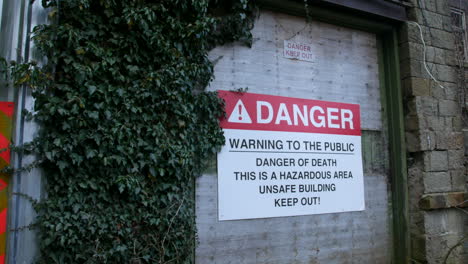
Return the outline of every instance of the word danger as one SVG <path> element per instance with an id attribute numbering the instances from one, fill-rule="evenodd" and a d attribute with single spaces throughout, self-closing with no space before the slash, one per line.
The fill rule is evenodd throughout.
<path id="1" fill-rule="evenodd" d="M 311 52 L 311 47 L 309 45 L 297 43 L 288 42 L 284 45 L 289 49 L 293 49 L 301 51 Z"/>
<path id="2" fill-rule="evenodd" d="M 284 55 L 288 58 L 302 58 L 308 60 L 312 60 L 313 58 L 313 54 L 309 53 L 311 52 L 311 47 L 307 45 L 295 43 L 287 43 L 285 46 Z"/>
<path id="3" fill-rule="evenodd" d="M 273 122 L 277 125 L 280 124 L 284 124 L 297 126 L 300 124 L 304 126 L 313 126 L 319 128 L 323 128 L 354 129 L 353 116 L 353 112 L 349 109 L 343 109 L 332 107 L 328 107 L 324 108 L 320 106 L 314 106 L 304 105 L 300 106 L 296 104 L 292 104 L 292 114 L 285 103 L 280 103 L 278 108 L 274 108 L 271 103 L 264 101 L 256 101 L 256 108 L 257 112 L 256 121 L 259 124 L 269 124 Z"/>

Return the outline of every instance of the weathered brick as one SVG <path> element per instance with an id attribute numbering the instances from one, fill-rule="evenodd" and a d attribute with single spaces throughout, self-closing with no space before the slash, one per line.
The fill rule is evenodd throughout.
<path id="1" fill-rule="evenodd" d="M 455 210 L 436 210 L 424 213 L 425 217 L 425 225 L 428 235 L 432 236 L 436 236 L 441 234 L 452 233 L 457 233 L 463 230 L 459 228 L 452 229 L 453 226 L 459 226 L 463 221 L 463 215 Z"/>
<path id="2" fill-rule="evenodd" d="M 410 152 L 417 152 L 421 151 L 434 150 L 436 145 L 435 133 L 430 131 L 424 131 L 426 132 L 417 133 L 419 132 L 412 133 L 408 133 L 410 132 L 405 133 L 406 137 L 406 141 L 407 149 Z"/>
<path id="3" fill-rule="evenodd" d="M 405 135 L 407 151 L 410 152 L 417 152 L 421 150 L 420 145 L 419 137 L 416 133 L 418 132 L 412 133 L 406 132 Z"/>
<path id="4" fill-rule="evenodd" d="M 446 198 L 448 207 L 465 208 L 467 208 L 468 206 L 468 193 L 466 192 L 449 192 L 451 193 L 447 193 Z"/>
<path id="5" fill-rule="evenodd" d="M 434 116 L 438 115 L 438 113 L 437 100 L 431 97 L 427 96 L 417 96 L 419 97 L 415 97 L 416 107 L 416 111 L 419 112 L 424 115 Z"/>
<path id="6" fill-rule="evenodd" d="M 444 131 L 451 130 L 452 126 L 452 119 L 448 119 L 448 123 L 446 118 L 438 116 L 424 116 L 421 122 L 423 124 L 420 129 L 426 129 L 436 131 Z"/>
<path id="7" fill-rule="evenodd" d="M 413 42 L 421 44 L 421 33 L 418 27 L 418 26 L 413 23 L 405 23 L 401 28 L 399 32 L 399 38 L 400 42 L 398 43 L 402 44 L 408 42 Z M 425 26 L 422 24 L 420 24 L 421 29 L 423 34 L 424 40 L 428 40 L 430 39 L 429 28 Z"/>
<path id="8" fill-rule="evenodd" d="M 450 121 L 451 127 L 452 130 L 453 128 L 453 131 L 461 131 L 461 130 L 463 127 L 464 123 L 460 116 L 457 116 L 453 117 L 446 117 L 447 121 L 447 125 Z"/>
<path id="9" fill-rule="evenodd" d="M 420 147 L 422 151 L 430 150 L 434 150 L 436 147 L 436 140 L 435 133 L 431 131 L 423 131 L 425 132 L 421 132 L 419 137 L 420 143 Z"/>
<path id="10" fill-rule="evenodd" d="M 454 246 L 461 240 L 463 236 L 463 232 L 461 230 L 460 233 L 445 234 L 436 236 L 428 236 L 427 241 L 427 245 L 426 249 L 427 259 L 431 261 L 428 263 L 443 263 L 445 257 L 448 251 Z M 456 247 L 451 253 L 448 258 L 446 263 L 465 263 L 461 258 L 461 251 L 464 247 Z"/>
<path id="11" fill-rule="evenodd" d="M 427 10 L 421 9 L 416 9 L 414 8 L 409 10 L 408 15 L 408 19 L 414 21 L 415 21 L 421 24 L 427 25 L 432 28 L 443 29 L 445 29 L 444 22 L 444 18 L 445 16 L 438 13 Z"/>
<path id="12" fill-rule="evenodd" d="M 427 70 L 425 69 L 423 65 L 424 70 L 423 74 L 422 72 L 424 78 L 431 78 L 427 71 L 428 70 L 436 79 L 439 83 L 442 82 L 456 82 L 457 78 L 457 71 L 455 67 L 440 64 L 436 64 L 429 62 L 427 62 Z"/>
<path id="13" fill-rule="evenodd" d="M 452 101 L 458 100 L 459 95 L 458 90 L 458 86 L 456 83 L 448 82 L 443 82 L 442 85 L 443 85 L 445 89 L 444 89 L 446 97 L 445 99 L 450 100 L 454 100 Z"/>
<path id="14" fill-rule="evenodd" d="M 411 236 L 411 251 L 412 255 L 411 258 L 415 261 L 419 261 L 415 263 L 426 263 L 427 259 L 426 258 L 426 236 L 422 234 L 416 234 L 412 233 Z"/>
<path id="15" fill-rule="evenodd" d="M 431 90 L 431 96 L 437 99 L 445 99 L 446 97 L 446 89 L 443 85 L 442 83 L 431 80 L 430 82 Z"/>
<path id="16" fill-rule="evenodd" d="M 423 46 L 421 43 L 411 42 L 407 42 L 400 45 L 400 60 L 403 61 L 409 59 L 421 59 L 423 55 Z"/>
<path id="17" fill-rule="evenodd" d="M 425 173 L 424 182 L 425 189 L 425 193 L 446 192 L 450 191 L 452 186 L 451 181 L 450 174 L 447 172 L 427 172 L 429 173 Z"/>
<path id="18" fill-rule="evenodd" d="M 408 131 L 412 131 L 419 130 L 420 125 L 419 122 L 419 118 L 416 116 L 407 115 L 405 118 L 405 129 Z"/>
<path id="19" fill-rule="evenodd" d="M 464 168 L 465 158 L 463 149 L 458 149 L 460 150 L 449 150 L 448 153 L 448 161 L 449 169 L 459 169 Z"/>
<path id="20" fill-rule="evenodd" d="M 401 62 L 401 74 L 402 78 L 413 77 L 426 77 L 426 75 L 423 76 L 423 66 L 422 61 L 413 59 L 408 59 Z"/>
<path id="21" fill-rule="evenodd" d="M 460 114 L 459 108 L 458 106 L 458 102 L 450 100 L 440 100 L 439 103 L 439 112 L 441 116 L 456 116 Z"/>
<path id="22" fill-rule="evenodd" d="M 435 142 L 436 147 L 434 147 L 438 150 L 447 150 L 448 148 L 448 141 L 449 137 L 448 133 L 442 132 L 440 132 L 435 135 L 436 140 L 436 144 Z"/>
<path id="23" fill-rule="evenodd" d="M 429 263 L 460 263 L 464 263 L 460 254 L 463 247 L 454 248 L 449 257 L 447 262 L 443 261 L 447 255 L 448 251 L 456 245 L 463 239 L 464 233 L 463 227 L 464 217 L 463 213 L 454 209 L 447 210 L 438 210 L 427 212 L 425 214 L 426 229 L 428 233 L 426 243 L 426 252 Z"/>
<path id="24" fill-rule="evenodd" d="M 456 82 L 457 78 L 457 71 L 455 67 L 434 63 L 427 59 L 426 60 L 426 65 L 424 65 L 422 57 L 418 57 L 414 59 L 407 59 L 401 61 L 401 70 L 402 78 L 417 77 L 427 79 L 433 79 L 433 76 L 439 83 L 446 82 Z M 441 61 L 444 58 L 440 58 Z M 433 51 L 436 49 L 432 49 Z"/>
<path id="25" fill-rule="evenodd" d="M 429 41 L 428 40 L 428 45 L 430 45 L 436 47 L 445 49 L 454 50 L 455 46 L 454 35 L 450 32 L 448 32 L 443 30 L 435 29 L 431 29 L 430 37 L 431 35 L 431 37 Z"/>
<path id="26" fill-rule="evenodd" d="M 420 198 L 424 191 L 423 177 L 424 175 L 423 167 L 424 157 L 424 153 L 417 152 L 419 153 L 409 153 L 408 158 L 412 161 L 408 167 L 408 187 L 413 191 L 409 193 L 409 196 L 418 199 Z M 417 201 L 410 199 L 410 206 L 413 205 L 417 208 Z"/>
<path id="27" fill-rule="evenodd" d="M 453 30 L 452 21 L 450 16 L 448 16 L 444 15 L 443 18 L 443 30 L 450 32 L 454 31 Z M 450 14 L 448 13 L 442 13 L 445 14 Z"/>
<path id="28" fill-rule="evenodd" d="M 466 182 L 465 177 L 466 173 L 465 175 L 466 170 L 463 168 L 462 169 L 452 170 L 450 172 L 451 181 L 452 187 L 451 191 L 461 192 L 465 191 L 465 184 Z"/>
<path id="29" fill-rule="evenodd" d="M 456 56 L 454 51 L 452 50 L 445 50 L 445 64 L 452 66 L 454 66 L 458 67 L 459 62 L 457 56 Z"/>
<path id="30" fill-rule="evenodd" d="M 447 0 L 437 0 L 436 3 L 436 8 L 438 13 L 443 14 L 449 14 L 450 9 L 449 4 Z"/>
<path id="31" fill-rule="evenodd" d="M 453 150 L 458 149 L 462 149 L 463 147 L 463 134 L 459 132 L 443 132 L 441 133 L 437 133 L 435 137 L 436 138 L 436 142 L 435 147 L 437 150 L 445 150 L 449 149 Z"/>
<path id="32" fill-rule="evenodd" d="M 425 171 L 432 172 L 434 172 L 447 171 L 448 167 L 448 152 L 446 151 L 429 151 L 425 153 L 424 154 L 424 165 Z"/>
<path id="33" fill-rule="evenodd" d="M 454 132 L 449 134 L 447 139 L 448 145 L 448 149 L 456 150 L 461 149 L 463 149 L 464 145 L 464 136 L 462 132 Z"/>
<path id="34" fill-rule="evenodd" d="M 407 109 L 407 113 L 405 113 L 409 116 L 418 116 L 418 110 L 417 105 L 416 98 L 412 98 L 408 100 L 407 99 L 406 105 Z"/>
<path id="35" fill-rule="evenodd" d="M 419 5 L 419 7 L 433 12 L 437 12 L 437 3 L 436 5 L 437 0 L 425 0 L 421 1 L 416 1 L 418 7 Z"/>
<path id="36" fill-rule="evenodd" d="M 404 79 L 403 84 L 404 90 L 409 92 L 407 93 L 412 96 L 430 96 L 431 94 L 431 88 L 430 90 L 431 85 L 431 81 L 430 80 L 416 77 L 412 77 Z"/>
<path id="37" fill-rule="evenodd" d="M 468 129 L 465 129 L 463 132 L 464 136 L 465 148 L 465 155 L 468 156 Z"/>
<path id="38" fill-rule="evenodd" d="M 443 49 L 438 48 L 434 47 L 428 47 L 426 50 L 426 61 L 431 62 L 438 64 L 445 64 L 446 58 L 445 54 L 445 50 Z"/>
<path id="39" fill-rule="evenodd" d="M 468 196 L 465 192 L 447 192 L 445 193 L 436 193 L 426 194 L 422 195 L 419 204 L 419 208 L 423 210 L 448 209 L 449 208 L 458 207 L 460 208 L 468 206 L 467 200 Z"/>
<path id="40" fill-rule="evenodd" d="M 399 43 L 399 55 L 400 62 L 408 59 L 411 58 L 410 53 L 410 42 Z"/>

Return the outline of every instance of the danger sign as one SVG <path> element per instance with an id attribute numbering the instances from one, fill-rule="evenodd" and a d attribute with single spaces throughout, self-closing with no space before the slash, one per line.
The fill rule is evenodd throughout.
<path id="1" fill-rule="evenodd" d="M 247 93 L 219 91 L 219 96 L 225 100 L 227 117 L 220 121 L 227 141 L 218 156 L 218 184 L 219 220 L 229 220 L 314 214 L 364 210 L 364 196 L 361 146 L 360 105 Z"/>
<path id="2" fill-rule="evenodd" d="M 312 52 L 312 48 L 311 44 L 299 43 L 293 42 L 288 40 L 284 40 L 284 44 L 283 55 L 285 58 L 304 61 L 313 62 L 314 60 L 314 56 Z"/>

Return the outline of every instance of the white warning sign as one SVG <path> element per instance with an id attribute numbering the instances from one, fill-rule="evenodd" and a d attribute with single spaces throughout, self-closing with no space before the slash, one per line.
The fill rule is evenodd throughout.
<path id="1" fill-rule="evenodd" d="M 310 62 L 314 62 L 315 58 L 313 51 L 313 48 L 311 44 L 301 43 L 297 43 L 292 41 L 286 40 L 284 40 L 284 44 L 283 55 L 285 58 L 297 60 Z"/>
<path id="2" fill-rule="evenodd" d="M 228 118 L 220 120 L 226 142 L 218 156 L 218 220 L 231 220 L 358 211 L 365 209 L 361 143 L 360 116 L 359 105 L 247 93 L 239 93 L 219 91 L 219 96 L 225 100 Z"/>

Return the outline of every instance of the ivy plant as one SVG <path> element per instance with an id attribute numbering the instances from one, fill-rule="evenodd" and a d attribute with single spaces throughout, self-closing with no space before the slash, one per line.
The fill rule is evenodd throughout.
<path id="1" fill-rule="evenodd" d="M 196 241 L 194 198 L 194 180 L 203 170 L 206 161 L 212 158 L 224 143 L 223 134 L 219 127 L 219 119 L 223 114 L 223 103 L 215 93 L 204 91 L 213 77 L 213 64 L 208 58 L 208 51 L 215 46 L 234 41 L 250 42 L 254 5 L 248 0 L 219 1 L 215 0 L 42 0 L 42 4 L 50 11 L 49 17 L 55 19 L 53 24 L 36 26 L 33 33 L 36 46 L 47 58 L 47 64 L 39 66 L 31 63 L 15 67 L 15 84 L 29 84 L 35 98 L 35 119 L 40 125 L 40 131 L 32 145 L 40 161 L 45 179 L 47 197 L 36 204 L 40 250 L 39 263 L 191 263 Z"/>

